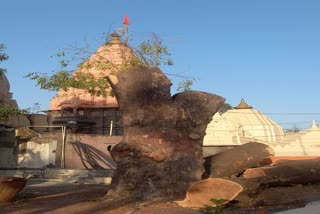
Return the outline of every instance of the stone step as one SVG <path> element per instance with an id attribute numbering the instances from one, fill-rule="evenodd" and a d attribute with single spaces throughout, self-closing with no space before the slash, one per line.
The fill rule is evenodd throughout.
<path id="1" fill-rule="evenodd" d="M 43 178 L 45 173 L 43 169 L 2 169 L 0 170 L 0 174 L 1 176 L 16 177 L 27 177 L 31 176 L 33 178 Z"/>
<path id="2" fill-rule="evenodd" d="M 114 171 L 114 169 L 107 169 L 105 170 L 89 170 L 89 177 L 111 177 L 113 175 Z"/>
<path id="3" fill-rule="evenodd" d="M 113 174 L 114 170 L 90 170 L 68 169 L 51 169 L 46 168 L 48 169 L 0 169 L 0 176 L 11 177 L 28 177 L 32 179 L 51 179 L 64 180 L 75 181 L 79 178 L 89 177 L 90 178 L 96 177 L 103 178 L 111 178 L 112 174 Z"/>
<path id="4" fill-rule="evenodd" d="M 91 175 L 95 175 L 97 176 L 104 175 L 108 175 L 112 174 L 114 170 L 112 169 L 99 170 L 95 170 L 77 169 L 55 169 L 47 168 L 45 171 L 46 174 L 66 174 L 70 175 L 81 174 L 85 172 L 87 172 Z"/>
<path id="5" fill-rule="evenodd" d="M 76 175 L 86 173 L 88 173 L 88 170 L 71 169 L 54 169 L 48 168 L 46 169 L 45 170 L 45 174 L 48 175 L 57 175 L 61 174 L 66 175 Z"/>
<path id="6" fill-rule="evenodd" d="M 81 177 L 80 179 L 79 177 L 77 182 L 81 184 L 111 184 L 112 178 L 110 177 Z"/>

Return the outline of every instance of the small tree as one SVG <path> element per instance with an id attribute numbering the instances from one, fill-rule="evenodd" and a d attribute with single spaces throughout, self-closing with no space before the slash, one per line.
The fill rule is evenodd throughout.
<path id="1" fill-rule="evenodd" d="M 0 43 L 0 64 L 3 60 L 4 61 L 8 60 L 9 56 L 4 52 L 6 48 L 4 44 L 2 43 Z M 5 68 L 1 68 L 0 66 L 0 77 L 6 70 Z"/>

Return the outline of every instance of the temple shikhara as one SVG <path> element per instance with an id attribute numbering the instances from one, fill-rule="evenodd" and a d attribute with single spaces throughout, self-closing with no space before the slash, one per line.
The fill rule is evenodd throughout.
<path id="1" fill-rule="evenodd" d="M 68 91 L 60 90 L 50 103 L 50 109 L 48 112 L 50 116 L 50 123 L 54 125 L 65 125 L 72 126 L 75 132 L 80 133 L 86 133 L 106 135 L 122 135 L 121 115 L 118 109 L 118 104 L 116 98 L 110 95 L 105 97 L 101 96 L 91 95 L 87 90 L 71 88 Z M 128 46 L 125 42 L 121 41 L 119 35 L 115 33 L 112 33 L 110 42 L 108 41 L 102 46 L 86 61 L 82 65 L 76 72 L 89 72 L 98 78 L 107 76 L 111 73 L 117 73 L 129 62 L 136 59 L 134 52 Z"/>

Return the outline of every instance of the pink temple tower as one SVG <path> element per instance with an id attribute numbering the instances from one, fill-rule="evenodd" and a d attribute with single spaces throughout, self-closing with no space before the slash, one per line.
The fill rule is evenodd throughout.
<path id="1" fill-rule="evenodd" d="M 105 134 L 109 133 L 110 125 L 111 123 L 115 127 L 114 131 L 116 132 L 116 127 L 121 128 L 121 116 L 118 110 L 118 104 L 116 98 L 112 96 L 107 96 L 107 97 L 91 95 L 87 90 L 83 89 L 69 88 L 67 91 L 61 90 L 51 99 L 49 112 L 51 125 L 66 125 L 75 127 L 76 132 L 88 133 Z M 118 34 L 113 33 L 110 40 L 100 47 L 96 52 L 92 54 L 90 58 L 83 63 L 75 72 L 89 72 L 98 78 L 103 77 L 119 72 L 130 62 L 137 59 L 132 49 L 124 42 L 120 38 Z"/>

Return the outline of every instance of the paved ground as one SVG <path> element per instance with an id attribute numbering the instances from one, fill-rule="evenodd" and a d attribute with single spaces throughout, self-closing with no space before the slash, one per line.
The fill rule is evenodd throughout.
<path id="1" fill-rule="evenodd" d="M 172 202 L 166 202 L 154 204 L 107 203 L 103 198 L 108 189 L 108 185 L 100 184 L 70 184 L 53 182 L 33 181 L 31 180 L 23 191 L 18 194 L 15 202 L 7 204 L 0 205 L 0 213 L 23 214 L 54 213 L 52 214 L 69 213 L 83 214 L 110 213 L 129 214 L 134 213 L 149 214 L 193 214 L 200 213 L 198 209 L 182 208 Z M 257 205 L 253 208 L 240 208 L 237 202 L 229 204 L 224 210 L 225 214 L 241 213 L 248 214 L 256 214 L 275 213 L 284 210 L 296 208 L 304 206 L 306 203 L 320 200 L 320 185 L 310 185 L 306 186 L 302 186 L 275 188 L 266 189 L 253 199 Z M 302 213 L 308 213 L 315 209 L 319 209 L 319 204 L 305 207 Z M 297 213 L 292 210 L 284 214 Z"/>
<path id="2" fill-rule="evenodd" d="M 317 202 L 312 202 L 308 204 L 304 207 L 302 208 L 298 208 L 285 211 L 283 211 L 275 213 L 276 214 L 319 214 L 320 212 L 320 201 L 315 201 Z"/>

